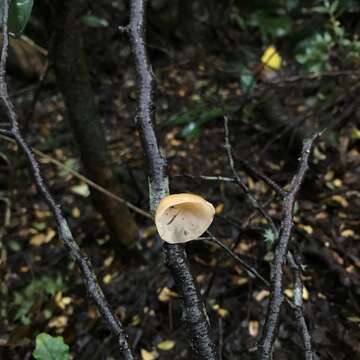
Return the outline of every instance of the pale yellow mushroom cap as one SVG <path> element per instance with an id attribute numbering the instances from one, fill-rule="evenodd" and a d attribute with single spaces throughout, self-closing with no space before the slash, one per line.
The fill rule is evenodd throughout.
<path id="1" fill-rule="evenodd" d="M 197 195 L 186 193 L 168 195 L 161 200 L 157 208 L 155 216 L 155 223 L 160 236 L 166 242 L 174 244 L 187 242 L 198 238 L 206 231 L 212 222 L 215 212 L 214 206 L 201 197 Z"/>

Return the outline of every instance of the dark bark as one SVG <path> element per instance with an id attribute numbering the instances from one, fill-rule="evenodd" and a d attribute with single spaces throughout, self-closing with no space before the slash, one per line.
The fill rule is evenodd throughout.
<path id="1" fill-rule="evenodd" d="M 23 136 L 20 130 L 15 110 L 12 102 L 9 97 L 6 79 L 6 67 L 9 41 L 7 24 L 8 18 L 9 4 L 8 0 L 4 0 L 2 6 L 2 19 L 3 41 L 1 50 L 0 73 L 0 105 L 6 115 L 12 129 L 2 132 L 11 137 L 16 141 L 19 148 L 25 156 L 28 163 L 29 170 L 33 178 L 39 192 L 49 207 L 57 223 L 59 236 L 71 258 L 81 269 L 84 282 L 89 295 L 93 300 L 98 310 L 108 327 L 116 338 L 118 343 L 120 352 L 125 360 L 135 360 L 128 342 L 127 335 L 122 324 L 116 317 L 112 311 L 98 282 L 96 276 L 89 259 L 81 253 L 81 250 L 73 237 L 71 231 L 59 205 L 55 201 L 46 184 L 37 160 Z"/>
<path id="2" fill-rule="evenodd" d="M 151 66 L 146 52 L 145 33 L 145 0 L 131 0 L 130 25 L 121 29 L 129 34 L 134 55 L 140 91 L 139 95 L 137 124 L 141 134 L 142 143 L 149 165 L 150 191 L 150 207 L 153 214 L 161 199 L 168 194 L 168 178 L 166 172 L 166 161 L 161 153 L 153 125 L 154 114 L 153 103 L 153 86 L 154 81 Z M 164 243 L 163 250 L 167 265 L 175 281 L 178 290 L 181 295 L 183 302 L 184 319 L 189 331 L 190 342 L 199 359 L 208 360 L 217 360 L 216 348 L 212 337 L 206 310 L 201 298 L 194 278 L 190 270 L 184 246 Z"/>
<path id="3" fill-rule="evenodd" d="M 83 43 L 81 25 L 79 21 L 81 10 L 82 1 L 73 2 L 65 1 L 59 5 L 56 18 L 53 23 L 55 30 L 51 48 L 51 53 L 54 63 L 58 86 L 63 94 L 67 110 L 67 116 L 74 135 L 87 176 L 96 183 L 117 195 L 121 196 L 122 191 L 121 186 L 110 167 L 107 152 L 107 147 L 104 133 L 101 123 L 98 109 L 90 81 L 89 73 L 83 48 Z M 137 226 L 131 214 L 126 206 L 115 201 L 96 191 L 92 191 L 92 199 L 97 210 L 101 213 L 115 240 L 114 245 L 129 247 L 133 244 L 137 234 Z"/>
<path id="4" fill-rule="evenodd" d="M 318 133 L 310 139 L 304 141 L 300 161 L 298 166 L 298 170 L 294 176 L 290 185 L 290 189 L 287 193 L 283 200 L 283 213 L 280 228 L 279 238 L 275 247 L 275 255 L 272 266 L 273 270 L 271 281 L 271 290 L 264 327 L 262 334 L 259 341 L 258 352 L 258 360 L 268 360 L 272 359 L 272 350 L 274 342 L 277 336 L 280 319 L 280 313 L 284 299 L 283 286 L 284 281 L 283 274 L 283 269 L 288 251 L 293 225 L 293 214 L 295 201 L 305 176 L 308 166 L 309 157 L 313 143 L 319 135 Z M 310 339 L 305 322 L 302 310 L 297 303 L 298 309 L 295 314 L 298 322 L 302 322 L 301 326 L 302 332 L 306 334 L 306 337 L 303 336 L 306 352 L 312 357 L 311 349 Z M 297 277 L 294 282 L 298 284 L 301 278 Z"/>

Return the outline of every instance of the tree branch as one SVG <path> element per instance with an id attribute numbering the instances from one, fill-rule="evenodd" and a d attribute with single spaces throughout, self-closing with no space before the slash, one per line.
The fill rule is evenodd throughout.
<path id="1" fill-rule="evenodd" d="M 302 297 L 303 291 L 303 285 L 301 277 L 301 266 L 294 257 L 291 252 L 288 252 L 288 261 L 289 265 L 292 270 L 294 279 L 294 310 L 296 322 L 299 329 L 301 333 L 301 337 L 303 341 L 303 346 L 304 350 L 305 360 L 314 360 L 313 355 L 310 333 L 307 326 L 303 310 L 303 301 Z"/>
<path id="2" fill-rule="evenodd" d="M 129 346 L 126 333 L 121 323 L 113 313 L 98 282 L 89 259 L 81 253 L 80 249 L 73 237 L 66 220 L 63 215 L 59 205 L 57 205 L 46 184 L 43 177 L 38 163 L 28 144 L 23 137 L 18 125 L 17 117 L 12 103 L 9 98 L 6 80 L 6 65 L 8 49 L 8 27 L 7 27 L 9 7 L 9 0 L 3 0 L 3 15 L 2 19 L 3 37 L 3 42 L 1 50 L 0 71 L 0 97 L 1 105 L 5 112 L 11 125 L 10 135 L 16 140 L 19 147 L 23 152 L 28 162 L 30 171 L 33 177 L 39 191 L 48 205 L 57 223 L 59 235 L 71 257 L 81 269 L 87 291 L 97 306 L 99 312 L 117 339 L 120 351 L 127 360 L 133 360 L 134 357 Z"/>
<path id="3" fill-rule="evenodd" d="M 154 81 L 151 66 L 146 52 L 145 35 L 145 0 L 131 0 L 130 21 L 129 25 L 120 29 L 129 35 L 135 60 L 139 86 L 138 112 L 136 120 L 141 135 L 142 145 L 146 155 L 149 166 L 150 190 L 150 209 L 153 214 L 161 199 L 169 193 L 168 186 L 168 178 L 166 174 L 166 162 L 160 151 L 153 125 L 153 85 Z M 190 271 L 184 247 L 180 245 L 172 245 L 165 243 L 163 249 L 167 265 L 174 279 L 183 300 L 184 318 L 189 330 L 190 341 L 193 349 L 197 354 L 199 359 L 208 360 L 215 360 L 217 357 L 215 344 L 211 336 L 208 318 L 193 276 Z"/>
<path id="4" fill-rule="evenodd" d="M 264 328 L 259 343 L 258 358 L 262 360 L 271 360 L 272 347 L 277 334 L 281 307 L 284 299 L 283 288 L 283 269 L 288 251 L 289 242 L 293 225 L 293 213 L 295 200 L 308 168 L 308 161 L 313 143 L 320 134 L 317 134 L 310 139 L 304 140 L 301 156 L 297 172 L 294 176 L 290 185 L 290 189 L 283 200 L 283 212 L 278 243 L 275 248 L 275 256 L 273 262 L 273 270 L 271 282 L 271 291 Z"/>
<path id="5" fill-rule="evenodd" d="M 247 199 L 252 206 L 266 219 L 275 237 L 277 236 L 278 232 L 277 228 L 274 222 L 264 209 L 261 203 L 253 196 L 248 187 L 245 183 L 241 178 L 236 170 L 232 153 L 232 149 L 230 141 L 230 136 L 228 123 L 229 121 L 225 115 L 224 119 L 225 137 L 225 145 L 224 145 L 232 172 L 237 184 L 245 194 Z"/>

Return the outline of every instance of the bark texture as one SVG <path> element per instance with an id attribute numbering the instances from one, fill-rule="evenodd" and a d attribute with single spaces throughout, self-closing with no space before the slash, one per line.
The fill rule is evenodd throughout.
<path id="1" fill-rule="evenodd" d="M 58 86 L 64 97 L 67 111 L 67 117 L 77 143 L 82 163 L 89 178 L 101 186 L 119 196 L 122 194 L 121 185 L 110 168 L 104 131 L 102 127 L 94 93 L 91 86 L 89 72 L 83 47 L 82 31 L 80 21 L 82 1 L 73 2 L 69 1 L 61 1 L 56 12 L 56 17 L 53 22 L 54 34 L 51 49 L 52 59 L 54 63 Z M 124 246 L 130 248 L 136 238 L 138 229 L 132 215 L 125 206 L 92 189 L 91 194 L 95 207 L 103 217 L 113 236 L 120 248 Z"/>

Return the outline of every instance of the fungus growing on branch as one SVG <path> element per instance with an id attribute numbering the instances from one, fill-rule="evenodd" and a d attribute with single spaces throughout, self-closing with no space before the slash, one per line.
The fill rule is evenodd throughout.
<path id="1" fill-rule="evenodd" d="M 171 244 L 182 243 L 197 239 L 206 231 L 212 222 L 215 212 L 214 206 L 201 197 L 197 195 L 186 193 L 168 195 L 161 200 L 155 214 L 155 223 L 160 236 L 163 240 Z"/>

